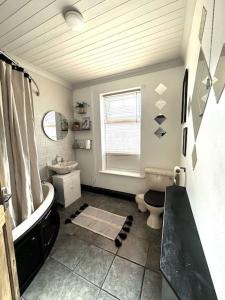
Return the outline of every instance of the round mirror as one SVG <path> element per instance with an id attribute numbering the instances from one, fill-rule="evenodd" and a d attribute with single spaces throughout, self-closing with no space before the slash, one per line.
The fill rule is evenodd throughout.
<path id="1" fill-rule="evenodd" d="M 50 139 L 55 141 L 63 139 L 67 136 L 68 132 L 68 122 L 66 118 L 60 113 L 53 111 L 49 111 L 51 112 L 46 113 L 44 117 L 42 122 L 43 130 L 47 137 L 51 138 Z"/>

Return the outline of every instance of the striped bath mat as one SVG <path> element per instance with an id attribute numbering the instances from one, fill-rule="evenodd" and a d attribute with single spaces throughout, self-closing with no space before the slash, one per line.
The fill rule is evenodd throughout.
<path id="1" fill-rule="evenodd" d="M 71 215 L 70 219 L 66 219 L 65 223 L 72 223 L 80 226 L 90 230 L 105 237 L 115 241 L 115 245 L 119 248 L 122 244 L 122 240 L 126 240 L 127 234 L 130 230 L 130 226 L 132 225 L 133 217 L 131 216 L 124 217 L 104 210 L 90 206 L 87 204 L 83 204 L 78 211 Z"/>

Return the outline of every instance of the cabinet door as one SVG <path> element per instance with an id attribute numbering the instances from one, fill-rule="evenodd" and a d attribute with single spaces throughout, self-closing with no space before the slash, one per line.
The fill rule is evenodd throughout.
<path id="1" fill-rule="evenodd" d="M 57 234 L 59 226 L 59 216 L 55 207 L 53 207 L 47 214 L 42 222 L 42 236 L 43 240 L 44 252 L 45 258 L 48 254 L 48 253 L 50 250 Z"/>
<path id="2" fill-rule="evenodd" d="M 67 180 L 64 184 L 64 206 L 67 207 L 74 202 L 75 198 L 74 200 L 74 192 L 73 181 L 71 180 Z"/>
<path id="3" fill-rule="evenodd" d="M 73 192 L 74 200 L 76 200 L 80 198 L 81 196 L 80 178 L 80 171 L 76 171 L 75 173 L 74 171 L 73 182 Z"/>
<path id="4" fill-rule="evenodd" d="M 72 172 L 70 176 L 64 180 L 64 189 L 65 207 L 66 207 L 72 203 L 76 200 L 81 197 L 80 178 L 80 171 L 78 170 L 73 172 Z"/>
<path id="5" fill-rule="evenodd" d="M 22 292 L 26 287 L 28 281 L 32 278 L 36 271 L 40 266 L 43 260 L 42 242 L 41 238 L 40 229 L 40 224 L 39 224 L 28 234 L 26 238 L 16 244 L 15 247 L 17 266 L 18 271 L 19 285 Z"/>

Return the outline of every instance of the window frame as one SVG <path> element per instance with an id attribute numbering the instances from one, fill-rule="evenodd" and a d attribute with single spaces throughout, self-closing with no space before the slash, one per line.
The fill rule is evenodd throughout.
<path id="1" fill-rule="evenodd" d="M 102 169 L 104 171 L 113 171 L 118 172 L 114 169 L 111 169 L 107 168 L 106 163 L 106 157 L 109 156 L 128 156 L 139 157 L 139 160 L 141 160 L 141 148 L 142 140 L 141 142 L 142 114 L 142 91 L 140 86 L 137 87 L 109 92 L 104 93 L 100 94 L 100 125 L 101 145 L 101 149 Z M 113 153 L 107 152 L 106 154 L 105 135 L 105 131 L 104 112 L 105 114 L 104 106 L 105 96 L 118 95 L 125 93 L 134 92 L 136 91 L 140 92 L 140 141 L 139 148 L 140 146 L 139 152 L 138 154 L 126 153 Z M 125 172 L 137 173 L 137 170 L 128 170 L 124 169 Z"/>

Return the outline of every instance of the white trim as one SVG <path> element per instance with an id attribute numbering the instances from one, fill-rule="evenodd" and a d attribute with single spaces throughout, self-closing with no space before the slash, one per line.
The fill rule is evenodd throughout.
<path id="1" fill-rule="evenodd" d="M 74 90 L 90 86 L 92 86 L 108 82 L 119 80 L 124 78 L 128 78 L 140 75 L 156 72 L 167 69 L 174 68 L 179 66 L 183 66 L 183 61 L 181 57 L 179 57 L 179 58 L 160 63 L 149 65 L 144 67 L 138 68 L 123 72 L 94 79 L 78 82 L 74 82 L 73 84 L 73 88 Z"/>
<path id="2" fill-rule="evenodd" d="M 16 56 L 12 54 L 7 52 L 8 55 L 17 62 L 27 71 L 33 72 L 39 75 L 49 79 L 71 90 L 73 89 L 72 83 L 64 80 L 57 76 L 36 66 Z"/>
<path id="3" fill-rule="evenodd" d="M 121 170 L 100 170 L 99 173 L 111 175 L 115 175 L 129 177 L 140 178 L 144 179 L 145 177 L 145 175 L 137 172 L 119 171 Z"/>
<path id="4" fill-rule="evenodd" d="M 110 156 L 138 156 L 140 159 L 141 153 L 126 153 L 112 152 L 105 152 L 106 157 L 107 155 Z"/>
<path id="5" fill-rule="evenodd" d="M 20 224 L 12 230 L 13 238 L 13 240 L 14 242 L 35 224 L 46 211 L 54 200 L 54 189 L 53 185 L 47 182 L 43 184 L 43 188 L 46 188 L 47 190 L 47 195 L 44 195 L 45 197 L 44 201 L 41 204 L 33 213 L 33 214 Z"/>

